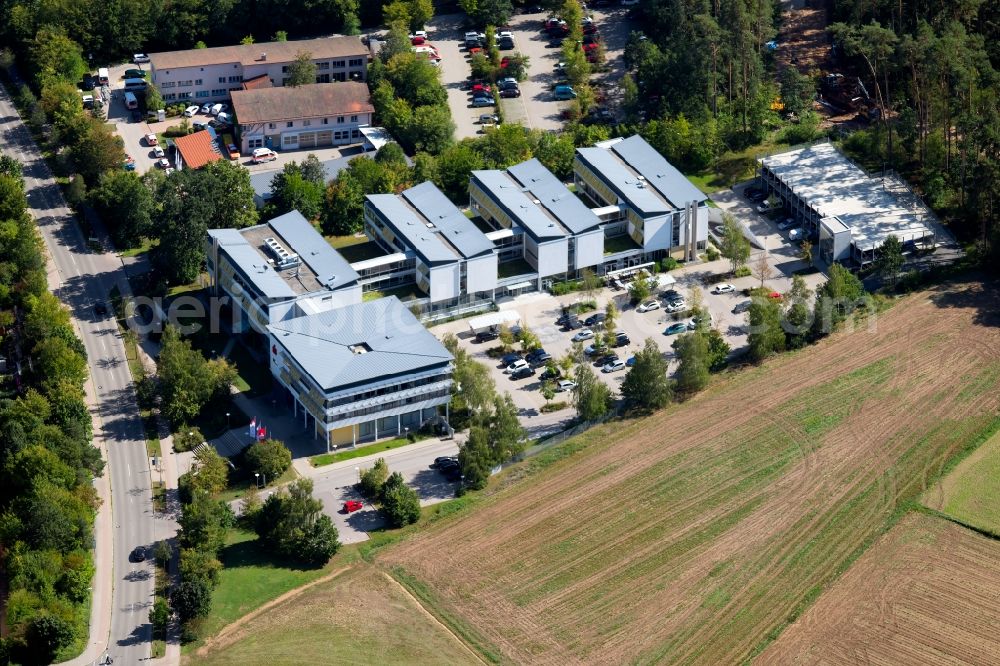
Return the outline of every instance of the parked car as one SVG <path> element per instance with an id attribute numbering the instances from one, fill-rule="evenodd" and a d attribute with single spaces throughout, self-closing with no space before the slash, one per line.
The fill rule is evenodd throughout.
<path id="1" fill-rule="evenodd" d="M 576 98 L 577 94 L 571 86 L 565 85 L 557 85 L 554 90 L 554 96 L 556 100 L 568 100 Z"/>
<path id="2" fill-rule="evenodd" d="M 735 291 L 735 287 L 731 284 L 727 283 L 722 283 L 717 285 L 712 289 L 712 293 L 716 294 L 720 294 L 731 293 Z"/>
<path id="3" fill-rule="evenodd" d="M 162 147 L 157 145 L 158 146 L 154 146 L 153 153 L 155 158 L 162 158 L 165 156 L 165 152 Z"/>
<path id="4" fill-rule="evenodd" d="M 212 106 L 209 111 L 210 115 L 216 116 L 220 113 L 224 112 L 228 110 L 228 104 L 222 103 L 217 103 Z"/>
<path id="5" fill-rule="evenodd" d="M 695 330 L 704 320 L 710 327 L 713 322 L 710 312 L 703 315 L 699 315 L 692 318 L 687 322 L 687 328 L 690 330 Z"/>
<path id="6" fill-rule="evenodd" d="M 756 211 L 759 213 L 765 213 L 770 212 L 776 210 L 780 208 L 780 204 L 772 204 L 769 200 L 764 200 L 757 206 Z"/>
<path id="7" fill-rule="evenodd" d="M 599 367 L 602 367 L 619 359 L 617 354 L 612 353 L 610 354 L 604 354 L 598 357 L 594 364 Z"/>
<path id="8" fill-rule="evenodd" d="M 512 352 L 505 355 L 501 358 L 501 365 L 505 368 L 513 364 L 518 361 L 523 360 L 523 357 L 520 353 Z"/>
<path id="9" fill-rule="evenodd" d="M 665 299 L 669 301 L 677 300 L 683 298 L 683 295 L 675 289 L 667 289 L 662 294 Z"/>
<path id="10" fill-rule="evenodd" d="M 602 367 L 602 373 L 611 373 L 623 370 L 626 368 L 626 363 L 619 359 L 607 364 Z"/>
<path id="11" fill-rule="evenodd" d="M 686 301 L 682 300 L 677 300 L 669 302 L 665 309 L 669 313 L 674 313 L 681 312 L 687 309 Z"/>
<path id="12" fill-rule="evenodd" d="M 739 314 L 745 312 L 749 310 L 752 304 L 752 300 L 745 300 L 735 305 L 732 310 L 732 314 Z"/>
<path id="13" fill-rule="evenodd" d="M 608 347 L 602 344 L 598 345 L 592 344 L 587 346 L 584 350 L 585 355 L 590 356 L 598 356 L 607 352 Z"/>
<path id="14" fill-rule="evenodd" d="M 342 512 L 346 514 L 352 513 L 360 510 L 363 508 L 363 504 L 361 501 L 353 500 L 348 500 L 343 503 L 342 508 Z"/>
<path id="15" fill-rule="evenodd" d="M 519 87 L 518 81 L 512 77 L 508 77 L 498 80 L 497 84 L 501 90 L 509 88 L 515 88 Z"/>
<path id="16" fill-rule="evenodd" d="M 577 384 L 570 380 L 560 380 L 556 387 L 556 392 L 566 392 L 571 391 L 576 388 Z"/>
<path id="17" fill-rule="evenodd" d="M 144 79 L 146 76 L 146 71 L 139 68 L 125 69 L 124 78 L 129 79 Z"/>
<path id="18" fill-rule="evenodd" d="M 799 227 L 788 230 L 788 236 L 790 241 L 798 241 L 805 237 L 805 232 Z"/>
<path id="19" fill-rule="evenodd" d="M 212 103 L 204 103 L 200 108 L 200 112 L 204 114 L 209 114 L 213 105 Z"/>
<path id="20" fill-rule="evenodd" d="M 164 157 L 157 160 L 156 164 L 159 168 L 166 169 L 171 166 L 169 160 Z"/>
<path id="21" fill-rule="evenodd" d="M 476 342 L 481 343 L 498 339 L 499 337 L 499 332 L 494 329 L 490 329 L 485 331 L 481 331 L 476 334 Z"/>
<path id="22" fill-rule="evenodd" d="M 630 356 L 626 361 L 626 366 L 629 367 L 634 367 L 636 363 L 636 357 L 634 356 Z"/>
<path id="23" fill-rule="evenodd" d="M 660 307 L 659 303 L 654 300 L 650 300 L 640 305 L 636 308 L 636 312 L 643 313 L 659 309 Z"/>
<path id="24" fill-rule="evenodd" d="M 792 217 L 787 217 L 781 222 L 777 225 L 779 230 L 784 231 L 793 228 L 796 224 L 796 220 Z"/>
<path id="25" fill-rule="evenodd" d="M 490 96 L 484 96 L 475 96 L 473 97 L 470 105 L 474 108 L 484 107 L 489 106 L 495 106 L 495 100 Z"/>
<path id="26" fill-rule="evenodd" d="M 631 341 L 627 334 L 623 332 L 618 332 L 615 337 L 613 345 L 615 347 L 622 347 L 628 345 Z"/>
<path id="27" fill-rule="evenodd" d="M 558 369 L 554 367 L 546 367 L 545 371 L 538 377 L 543 381 L 552 379 L 556 379 L 561 375 Z"/>
<path id="28" fill-rule="evenodd" d="M 195 116 L 199 111 L 199 107 L 195 105 L 187 107 L 183 113 L 184 117 L 190 118 Z"/>
<path id="29" fill-rule="evenodd" d="M 427 37 L 416 35 L 411 35 L 410 37 L 411 45 L 421 45 L 425 43 Z"/>
<path id="30" fill-rule="evenodd" d="M 594 334 L 592 330 L 586 328 L 577 332 L 572 338 L 572 342 L 579 342 L 587 340 L 594 338 Z"/>
<path id="31" fill-rule="evenodd" d="M 669 325 L 664 332 L 664 335 L 672 335 L 682 333 L 687 331 L 687 324 L 685 323 L 680 322 Z"/>
<path id="32" fill-rule="evenodd" d="M 138 563 L 145 561 L 146 557 L 146 552 L 144 546 L 136 546 L 132 551 L 129 557 L 130 561 Z"/>
<path id="33" fill-rule="evenodd" d="M 152 133 L 149 133 L 143 136 L 148 146 L 153 146 L 157 145 L 158 141 L 156 135 Z"/>
<path id="34" fill-rule="evenodd" d="M 584 322 L 586 326 L 591 327 L 597 324 L 602 323 L 606 320 L 606 313 L 595 313 L 586 319 Z"/>
<path id="35" fill-rule="evenodd" d="M 518 369 L 510 374 L 511 380 L 517 380 L 532 376 L 536 374 L 535 369 L 529 366 L 525 366 Z"/>
<path id="36" fill-rule="evenodd" d="M 584 323 L 576 317 L 572 317 L 574 318 L 569 319 L 564 326 L 564 330 L 578 330 L 584 328 Z"/>
<path id="37" fill-rule="evenodd" d="M 431 466 L 437 468 L 450 463 L 451 462 L 457 463 L 457 458 L 453 456 L 443 456 L 435 458 Z"/>
<path id="38" fill-rule="evenodd" d="M 92 90 L 96 87 L 97 83 L 97 79 L 92 74 L 88 73 L 83 76 L 82 83 L 82 89 L 86 91 Z"/>
<path id="39" fill-rule="evenodd" d="M 130 113 L 130 121 L 134 123 L 141 122 L 142 120 L 142 112 L 138 109 L 132 109 Z"/>
<path id="40" fill-rule="evenodd" d="M 124 160 L 123 165 L 124 170 L 129 171 L 135 171 L 136 167 L 134 158 L 129 155 L 126 155 Z"/>
<path id="41" fill-rule="evenodd" d="M 542 350 L 536 355 L 530 355 L 526 358 L 531 366 L 536 367 L 544 365 L 554 358 L 548 353 Z"/>
<path id="42" fill-rule="evenodd" d="M 149 63 L 150 59 L 148 55 L 144 53 L 137 53 L 133 55 L 133 62 L 136 64 L 142 64 Z"/>
<path id="43" fill-rule="evenodd" d="M 270 161 L 273 161 L 277 159 L 277 154 L 269 148 L 256 148 L 252 154 L 252 159 L 253 163 L 257 164 Z"/>
<path id="44" fill-rule="evenodd" d="M 480 125 L 487 126 L 494 126 L 500 124 L 500 119 L 498 115 L 494 114 L 481 114 L 479 117 L 478 122 Z"/>
<path id="45" fill-rule="evenodd" d="M 521 96 L 521 91 L 516 87 L 512 88 L 505 88 L 500 90 L 499 95 L 502 98 L 516 98 Z"/>
<path id="46" fill-rule="evenodd" d="M 237 146 L 232 143 L 227 144 L 227 149 L 228 155 L 231 160 L 238 160 L 240 157 L 240 152 Z"/>

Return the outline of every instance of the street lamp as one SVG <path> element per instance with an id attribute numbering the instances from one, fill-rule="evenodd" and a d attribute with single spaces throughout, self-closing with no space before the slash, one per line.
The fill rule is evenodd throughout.
<path id="1" fill-rule="evenodd" d="M 260 488 L 259 479 L 260 474 L 257 472 L 254 473 L 255 477 L 255 488 L 259 489 Z"/>
<path id="2" fill-rule="evenodd" d="M 230 412 L 226 412 L 227 424 L 227 431 L 230 427 Z"/>

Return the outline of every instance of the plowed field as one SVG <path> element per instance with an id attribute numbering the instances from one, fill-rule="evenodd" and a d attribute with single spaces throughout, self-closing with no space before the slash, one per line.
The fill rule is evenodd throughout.
<path id="1" fill-rule="evenodd" d="M 997 630 L 997 620 L 1000 616 L 1000 543 L 942 519 L 916 514 L 907 516 L 853 566 L 823 597 L 760 656 L 759 664 L 969 664 L 991 665 L 1000 663 L 1000 634 Z"/>
<path id="2" fill-rule="evenodd" d="M 1000 360 L 997 289 L 970 282 L 908 297 L 878 319 L 875 326 L 845 333 L 722 382 L 690 402 L 647 418 L 606 425 L 570 442 L 576 452 L 551 462 L 544 471 L 501 489 L 468 514 L 441 521 L 419 535 L 383 552 L 378 559 L 419 590 L 423 602 L 462 636 L 506 662 L 541 664 L 654 662 L 730 664 L 757 654 L 814 601 L 854 558 L 884 532 L 902 501 L 914 498 L 936 476 L 947 459 L 982 436 L 1000 407 L 1000 393 L 992 382 Z"/>

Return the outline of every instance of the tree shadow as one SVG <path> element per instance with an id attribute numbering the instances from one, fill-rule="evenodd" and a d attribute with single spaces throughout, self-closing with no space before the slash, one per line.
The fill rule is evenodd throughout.
<path id="1" fill-rule="evenodd" d="M 930 300 L 940 308 L 971 309 L 977 311 L 972 321 L 977 325 L 1000 328 L 1000 281 L 980 275 L 971 275 L 968 282 L 946 282 L 933 288 Z"/>
<path id="2" fill-rule="evenodd" d="M 281 568 L 302 571 L 315 569 L 316 567 L 292 560 L 283 558 L 267 550 L 258 538 L 228 545 L 223 548 L 220 553 L 220 559 L 226 568 L 252 567 L 269 568 Z"/>
<path id="3" fill-rule="evenodd" d="M 117 641 L 117 645 L 123 647 L 138 645 L 149 641 L 152 634 L 152 627 L 151 623 L 143 623 L 138 625 L 132 630 L 128 636 Z M 134 611 L 139 610 L 133 607 L 124 609 L 126 611 Z"/>

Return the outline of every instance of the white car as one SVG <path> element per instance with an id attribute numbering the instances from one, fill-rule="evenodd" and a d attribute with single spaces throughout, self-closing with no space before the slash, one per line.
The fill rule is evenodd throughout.
<path id="1" fill-rule="evenodd" d="M 136 64 L 142 64 L 149 63 L 150 59 L 148 55 L 144 53 L 137 53 L 133 55 L 133 62 Z"/>
<path id="2" fill-rule="evenodd" d="M 277 159 L 277 154 L 269 148 L 258 148 L 253 150 L 252 159 L 255 164 L 269 161 L 273 161 Z"/>
<path id="3" fill-rule="evenodd" d="M 604 373 L 611 373 L 623 370 L 626 368 L 626 362 L 622 360 L 618 359 L 603 366 L 602 371 Z"/>
<path id="4" fill-rule="evenodd" d="M 692 318 L 687 322 L 687 326 L 689 330 L 695 330 L 701 322 L 703 316 L 705 318 L 709 327 L 714 323 L 710 312 L 705 315 L 697 316 Z"/>
<path id="5" fill-rule="evenodd" d="M 560 380 L 557 385 L 556 390 L 558 392 L 566 392 L 571 391 L 576 388 L 577 384 L 570 380 Z"/>
<path id="6" fill-rule="evenodd" d="M 682 300 L 677 300 L 669 303 L 665 308 L 666 312 L 671 313 L 681 312 L 687 309 L 686 301 Z"/>
<path id="7" fill-rule="evenodd" d="M 196 106 L 197 105 L 193 105 L 186 108 L 183 114 L 186 117 L 190 118 L 195 116 L 199 111 L 200 107 Z"/>
<path id="8" fill-rule="evenodd" d="M 655 300 L 651 300 L 641 304 L 636 309 L 638 313 L 643 313 L 659 309 L 660 307 L 659 303 Z"/>
<path id="9" fill-rule="evenodd" d="M 159 168 L 166 169 L 170 168 L 170 161 L 165 158 L 159 158 L 156 163 Z"/>
<path id="10" fill-rule="evenodd" d="M 163 158 L 165 155 L 163 148 L 158 145 L 154 147 L 153 152 L 155 157 L 158 158 Z"/>
<path id="11" fill-rule="evenodd" d="M 503 373 L 512 373 L 522 368 L 530 367 L 528 362 L 524 359 L 520 359 L 511 364 L 504 369 Z"/>
<path id="12" fill-rule="evenodd" d="M 594 338 L 594 332 L 589 329 L 583 329 L 579 331 L 571 338 L 573 342 L 581 342 L 590 339 Z"/>
<path id="13" fill-rule="evenodd" d="M 224 103 L 219 103 L 212 106 L 210 110 L 210 115 L 216 116 L 220 113 L 224 112 L 228 110 L 228 105 Z"/>
<path id="14" fill-rule="evenodd" d="M 152 133 L 149 133 L 143 136 L 148 146 L 156 146 L 158 142 L 156 135 Z"/>
<path id="15" fill-rule="evenodd" d="M 715 294 L 720 294 L 731 293 L 735 292 L 735 288 L 732 284 L 726 283 L 716 285 L 711 292 Z"/>

